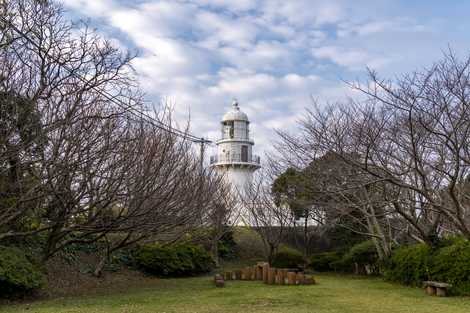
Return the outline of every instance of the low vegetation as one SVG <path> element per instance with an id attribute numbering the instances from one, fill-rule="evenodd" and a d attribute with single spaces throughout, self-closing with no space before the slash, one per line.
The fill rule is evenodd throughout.
<path id="1" fill-rule="evenodd" d="M 300 252 L 295 249 L 285 246 L 281 246 L 278 252 L 274 255 L 273 260 L 271 266 L 278 268 L 299 268 L 303 267 L 304 261 L 303 257 L 301 252 Z"/>
<path id="2" fill-rule="evenodd" d="M 44 282 L 44 277 L 41 271 L 28 259 L 23 251 L 18 248 L 0 246 L 0 297 L 11 296 L 15 296 L 27 294 L 40 287 Z"/>
<path id="3" fill-rule="evenodd" d="M 214 263 L 209 253 L 200 246 L 189 244 L 182 244 L 163 246 L 156 244 L 147 244 L 136 249 L 133 254 L 134 264 L 145 272 L 153 275 L 170 277 L 183 276 L 190 276 L 208 272 L 214 267 Z"/>
<path id="4" fill-rule="evenodd" d="M 422 281 L 433 280 L 449 283 L 453 285 L 452 290 L 453 293 L 470 294 L 470 241 L 463 239 L 456 239 L 443 242 L 440 247 L 433 249 L 424 244 L 420 244 L 403 247 L 398 248 L 393 254 L 386 264 L 384 273 L 386 279 L 409 285 L 421 286 Z"/>
<path id="5" fill-rule="evenodd" d="M 441 298 L 427 296 L 419 289 L 411 288 L 384 282 L 379 279 L 321 274 L 317 277 L 318 285 L 308 286 L 280 286 L 266 285 L 259 282 L 229 282 L 225 288 L 214 288 L 212 280 L 208 277 L 169 279 L 156 279 L 143 285 L 124 286 L 120 292 L 115 290 L 108 292 L 103 288 L 100 295 L 64 298 L 27 304 L 12 305 L 0 309 L 4 313 L 32 312 L 39 313 L 54 313 L 63 312 L 86 313 L 92 312 L 115 313 L 133 312 L 146 313 L 164 312 L 169 313 L 181 313 L 185 312 L 212 313 L 219 312 L 236 313 L 240 312 L 279 313 L 375 313 L 379 312 L 396 313 L 410 312 L 415 313 L 429 313 L 431 307 L 435 312 L 446 313 L 465 313 L 470 311 L 470 299 L 461 297 Z"/>

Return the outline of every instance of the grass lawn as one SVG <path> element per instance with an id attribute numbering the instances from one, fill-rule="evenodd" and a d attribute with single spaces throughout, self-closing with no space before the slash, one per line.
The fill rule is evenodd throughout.
<path id="1" fill-rule="evenodd" d="M 379 279 L 359 278 L 349 276 L 317 275 L 318 284 L 311 286 L 268 286 L 258 282 L 237 281 L 228 283 L 225 288 L 215 288 L 210 277 L 175 279 L 155 279 L 151 284 L 119 292 L 113 291 L 108 294 L 103 290 L 101 295 L 62 298 L 38 302 L 0 307 L 0 312 L 68 312 L 72 313 L 115 312 L 129 313 L 182 312 L 241 312 L 245 313 L 264 312 L 301 313 L 305 312 L 320 313 L 353 313 L 403 312 L 416 313 L 470 313 L 470 297 L 457 297 L 441 298 L 426 296 L 422 290 L 404 287 L 384 282 Z"/>

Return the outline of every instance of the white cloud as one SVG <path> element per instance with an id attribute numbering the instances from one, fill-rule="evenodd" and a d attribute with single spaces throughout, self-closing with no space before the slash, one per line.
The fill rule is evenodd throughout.
<path id="1" fill-rule="evenodd" d="M 379 69 L 388 63 L 389 61 L 387 58 L 379 56 L 363 50 L 355 49 L 348 49 L 335 46 L 325 46 L 312 49 L 312 53 L 315 57 L 323 59 L 327 59 L 342 66 L 347 67 L 352 70 L 362 69 L 366 66 L 376 69 Z"/>
<path id="2" fill-rule="evenodd" d="M 335 23 L 341 20 L 345 16 L 344 7 L 340 5 L 340 1 L 302 0 L 293 1 L 275 0 L 270 1 L 265 1 L 263 7 L 262 5 L 263 16 L 270 21 L 283 20 L 287 21 L 288 24 L 298 27 L 309 25 L 319 26 L 325 24 Z"/>
<path id="3" fill-rule="evenodd" d="M 338 78 L 350 77 L 359 73 L 367 66 L 386 71 L 407 66 L 406 59 L 416 60 L 422 57 L 416 51 L 427 52 L 431 45 L 430 28 L 412 17 L 390 16 L 387 11 L 394 5 L 390 0 L 377 2 L 363 1 L 330 0 L 150 0 L 134 2 L 129 0 L 63 0 L 65 6 L 113 29 L 112 35 L 122 44 L 126 43 L 141 51 L 141 55 L 133 62 L 141 78 L 141 83 L 150 98 L 156 102 L 164 99 L 174 104 L 174 115 L 182 125 L 190 112 L 193 132 L 199 136 L 218 136 L 219 118 L 229 106 L 232 97 L 237 97 L 243 110 L 247 112 L 252 120 L 253 133 L 259 150 L 268 149 L 270 140 L 274 137 L 272 128 L 291 128 L 313 96 L 320 101 L 335 101 L 353 95 Z"/>
<path id="4" fill-rule="evenodd" d="M 114 9 L 115 5 L 114 0 L 102 0 L 98 1 L 84 0 L 63 0 L 61 1 L 65 6 L 75 10 L 80 11 L 86 14 L 86 15 L 95 17 L 97 16 L 101 16 Z"/>

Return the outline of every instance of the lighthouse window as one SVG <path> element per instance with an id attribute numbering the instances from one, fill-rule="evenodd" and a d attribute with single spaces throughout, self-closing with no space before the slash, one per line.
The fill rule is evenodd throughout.
<path id="1" fill-rule="evenodd" d="M 224 122 L 223 123 L 223 138 L 225 139 L 229 138 L 233 138 L 234 136 L 234 126 L 233 121 L 226 121 Z"/>
<path id="2" fill-rule="evenodd" d="M 234 125 L 233 121 L 229 122 L 228 121 L 229 129 L 229 136 L 232 140 L 234 137 Z"/>
<path id="3" fill-rule="evenodd" d="M 248 146 L 244 145 L 242 145 L 241 150 L 241 161 L 244 162 L 248 162 Z"/>

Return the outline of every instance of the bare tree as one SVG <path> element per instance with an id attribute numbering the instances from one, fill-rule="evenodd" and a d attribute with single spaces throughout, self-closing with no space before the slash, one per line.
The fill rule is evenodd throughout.
<path id="1" fill-rule="evenodd" d="M 164 243 L 173 242 L 205 225 L 205 218 L 209 210 L 208 206 L 214 199 L 218 182 L 212 173 L 200 170 L 199 163 L 193 154 L 189 143 L 150 125 L 136 125 L 136 134 L 132 136 L 132 141 L 125 144 L 127 162 L 124 169 L 123 202 L 112 208 L 109 215 L 109 221 L 115 222 L 116 227 L 107 227 L 106 242 L 106 250 L 100 263 L 96 268 L 95 275 L 99 275 L 105 262 L 114 251 L 144 240 L 154 240 Z"/>
<path id="2" fill-rule="evenodd" d="M 219 254 L 219 242 L 226 234 L 232 231 L 234 226 L 237 225 L 240 220 L 242 210 L 241 205 L 241 200 L 238 194 L 233 189 L 231 185 L 225 180 L 223 176 L 214 172 L 211 174 L 215 182 L 211 200 L 205 204 L 207 209 L 206 212 L 206 226 L 209 230 L 209 238 L 211 254 L 215 264 L 218 267 L 220 263 Z"/>
<path id="3" fill-rule="evenodd" d="M 375 72 L 370 71 L 370 81 L 363 85 L 355 83 L 350 86 L 366 95 L 365 101 L 351 101 L 345 104 L 314 105 L 306 114 L 300 125 L 300 135 L 291 135 L 280 131 L 281 147 L 284 156 L 288 156 L 291 150 L 297 164 L 306 164 L 327 153 L 331 153 L 353 170 L 357 179 L 350 180 L 343 174 L 345 181 L 353 182 L 356 198 L 355 203 L 367 204 L 366 211 L 360 210 L 373 221 L 376 217 L 387 216 L 387 221 L 395 221 L 386 229 L 398 227 L 395 231 L 404 232 L 417 240 L 432 243 L 444 232 L 457 232 L 469 237 L 468 206 L 465 182 L 469 173 L 469 136 L 470 121 L 468 95 L 469 59 L 463 62 L 459 61 L 450 53 L 430 69 L 408 75 L 393 83 L 379 79 Z M 339 207 L 346 208 L 352 202 L 346 197 Z"/>
<path id="4" fill-rule="evenodd" d="M 286 206 L 281 204 L 277 204 L 271 191 L 270 181 L 265 173 L 259 172 L 253 184 L 249 186 L 243 196 L 243 205 L 246 212 L 243 217 L 248 225 L 254 229 L 261 237 L 265 248 L 265 253 L 268 261 L 270 265 L 284 236 L 292 224 L 293 220 L 292 211 Z"/>
<path id="5" fill-rule="evenodd" d="M 5 30 L 0 51 L 0 112 L 0 190 L 2 198 L 0 216 L 0 239 L 21 237 L 42 232 L 46 241 L 42 252 L 45 261 L 72 243 L 104 242 L 106 247 L 95 274 L 99 275 L 107 258 L 115 251 L 143 240 L 172 241 L 206 223 L 209 204 L 219 201 L 216 191 L 220 180 L 211 173 L 201 170 L 184 131 L 176 134 L 171 126 L 172 120 L 168 110 L 148 112 L 144 106 L 130 63 L 132 56 L 118 49 L 82 24 L 77 28 L 63 19 L 61 8 L 53 3 L 29 0 L 10 1 L 2 8 L 7 17 L 0 25 Z"/>
<path id="6" fill-rule="evenodd" d="M 90 151 L 90 145 L 96 140 L 114 136 L 117 115 L 125 115 L 127 110 L 110 104 L 109 97 L 123 100 L 131 106 L 136 105 L 140 98 L 129 67 L 130 57 L 88 31 L 85 26 L 77 37 L 71 24 L 63 20 L 60 7 L 46 2 L 25 0 L 21 1 L 7 1 L 3 7 L 2 26 L 10 39 L 2 47 L 0 54 L 0 90 L 2 94 L 2 131 L 0 158 L 2 177 L 10 177 L 10 185 L 16 187 L 6 191 L 11 200 L 3 203 L 0 226 L 4 229 L 0 236 L 4 238 L 35 233 L 41 231 L 53 230 L 49 223 L 33 223 L 35 227 L 14 228 L 10 226 L 25 220 L 40 220 L 44 214 L 51 199 L 51 188 L 62 183 L 71 184 L 75 169 L 83 164 L 85 156 L 97 151 Z M 97 143 L 94 149 L 103 152 L 112 145 L 111 140 L 103 140 L 99 148 Z M 70 172 L 66 175 L 60 175 L 69 168 Z M 104 89 L 108 94 L 103 97 Z"/>

